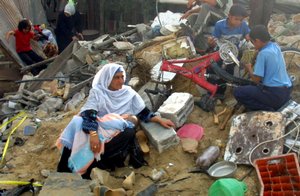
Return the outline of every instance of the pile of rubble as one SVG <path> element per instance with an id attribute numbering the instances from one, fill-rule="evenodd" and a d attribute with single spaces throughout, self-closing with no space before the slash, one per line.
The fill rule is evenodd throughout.
<path id="1" fill-rule="evenodd" d="M 58 56 L 48 61 L 48 67 L 36 77 L 25 74 L 22 80 L 17 81 L 20 85 L 17 92 L 6 93 L 1 100 L 1 107 L 0 116 L 2 121 L 22 110 L 29 110 L 35 116 L 46 121 L 50 118 L 57 116 L 61 112 L 65 113 L 76 110 L 87 96 L 95 73 L 105 64 L 109 62 L 118 62 L 125 66 L 127 79 L 126 83 L 139 92 L 148 107 L 154 111 L 158 110 L 162 116 L 172 119 L 176 124 L 177 127 L 181 127 L 188 119 L 188 115 L 192 113 L 194 109 L 194 98 L 192 93 L 173 93 L 166 102 L 162 105 L 163 101 L 168 97 L 163 94 L 159 94 L 149 96 L 146 89 L 166 88 L 169 89 L 176 74 L 164 75 L 163 83 L 159 77 L 159 69 L 161 58 L 175 59 L 182 58 L 190 58 L 196 55 L 195 50 L 187 37 L 178 37 L 176 33 L 171 33 L 165 36 L 158 36 L 152 39 L 148 39 L 148 32 L 147 27 L 143 24 L 135 25 L 135 28 L 116 36 L 103 35 L 93 41 L 73 42 Z M 296 44 L 300 38 L 298 35 L 300 28 L 299 15 L 294 15 L 290 20 L 281 14 L 273 17 L 269 27 L 272 34 L 277 36 L 277 41 L 283 45 L 291 43 L 298 47 Z M 158 152 L 161 152 L 169 147 L 178 143 L 178 139 L 174 130 L 168 133 L 160 129 L 154 124 L 148 123 L 141 125 L 151 142 Z M 61 175 L 65 175 L 66 181 L 70 178 L 75 182 L 71 186 L 77 187 L 76 183 L 82 183 L 83 193 L 89 192 L 90 182 L 80 179 L 71 175 L 64 174 L 52 174 L 45 185 L 44 194 L 46 195 L 59 186 L 56 182 L 57 178 L 61 178 Z M 25 72 L 38 64 L 22 70 Z M 176 89 L 171 89 L 176 92 L 183 91 Z M 65 189 L 61 185 L 60 189 Z M 300 99 L 300 96 L 295 98 Z"/>

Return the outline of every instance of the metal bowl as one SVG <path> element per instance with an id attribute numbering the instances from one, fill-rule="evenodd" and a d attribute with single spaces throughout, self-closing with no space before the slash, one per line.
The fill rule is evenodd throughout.
<path id="1" fill-rule="evenodd" d="M 207 171 L 210 176 L 216 178 L 233 177 L 237 168 L 237 166 L 234 162 L 228 161 L 221 161 L 212 165 Z"/>

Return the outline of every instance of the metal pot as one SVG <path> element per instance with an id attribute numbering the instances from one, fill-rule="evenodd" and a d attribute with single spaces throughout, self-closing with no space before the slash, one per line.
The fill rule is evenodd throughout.
<path id="1" fill-rule="evenodd" d="M 207 170 L 199 168 L 194 169 L 189 172 L 193 173 L 205 173 L 214 178 L 220 178 L 233 177 L 237 168 L 237 166 L 234 162 L 228 161 L 222 161 L 218 162 L 209 167 Z"/>
<path id="2" fill-rule="evenodd" d="M 207 171 L 210 176 L 216 178 L 233 177 L 237 168 L 237 166 L 234 162 L 226 161 L 220 161 L 222 162 L 218 162 L 212 165 Z"/>

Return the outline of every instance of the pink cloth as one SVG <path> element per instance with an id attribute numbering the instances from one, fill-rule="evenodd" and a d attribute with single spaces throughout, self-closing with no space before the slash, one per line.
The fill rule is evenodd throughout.
<path id="1" fill-rule="evenodd" d="M 198 141 L 203 137 L 204 133 L 204 129 L 200 126 L 196 124 L 190 123 L 191 124 L 186 124 L 181 127 L 177 132 L 177 135 L 181 138 L 189 138 L 194 139 Z"/>

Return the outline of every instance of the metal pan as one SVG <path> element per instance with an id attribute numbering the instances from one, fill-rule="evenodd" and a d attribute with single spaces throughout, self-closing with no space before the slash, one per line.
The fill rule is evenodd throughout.
<path id="1" fill-rule="evenodd" d="M 218 178 L 233 177 L 236 171 L 237 167 L 237 166 L 234 162 L 226 161 L 221 161 L 214 164 L 206 170 L 205 169 L 197 168 L 190 171 L 192 173 L 205 173 L 210 176 L 214 178 Z"/>

